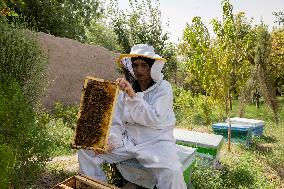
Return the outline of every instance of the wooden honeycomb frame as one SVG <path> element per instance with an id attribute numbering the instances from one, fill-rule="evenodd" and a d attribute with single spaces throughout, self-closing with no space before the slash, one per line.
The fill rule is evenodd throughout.
<path id="1" fill-rule="evenodd" d="M 85 175 L 80 174 L 75 176 L 74 176 L 67 179 L 53 187 L 52 189 L 120 189 L 112 185 L 105 183 L 102 182 L 98 180 L 96 180 Z"/>
<path id="2" fill-rule="evenodd" d="M 114 111 L 114 106 L 116 103 L 118 92 L 118 87 L 116 83 L 93 77 L 87 76 L 85 80 L 80 102 L 80 110 L 78 113 L 78 118 L 76 130 L 73 137 L 72 148 L 81 149 L 81 148 L 86 149 L 98 150 L 107 151 L 107 142 L 110 128 Z M 87 111 L 83 108 L 90 107 L 91 102 L 89 99 L 88 103 L 84 102 L 85 96 L 87 96 L 86 99 L 88 98 L 86 91 L 90 88 L 93 83 L 96 86 L 98 91 L 101 90 L 106 94 L 107 94 L 104 99 L 107 99 L 111 102 L 108 105 L 107 109 L 104 113 L 95 115 L 96 114 L 91 114 L 99 118 L 101 117 L 100 132 L 99 137 L 91 144 L 84 144 L 80 143 L 81 138 L 79 137 L 82 129 L 82 125 L 80 126 L 81 122 L 83 122 L 87 115 L 82 115 Z M 96 107 L 98 109 L 100 102 L 95 102 L 97 103 L 92 102 L 92 107 Z M 84 137 L 91 140 L 92 136 L 88 133 L 84 134 L 89 136 Z M 91 96 L 100 95 L 95 89 L 95 92 L 91 94 Z M 99 127 L 92 123 L 93 130 Z M 99 99 L 103 101 L 105 100 Z M 87 125 L 90 126 L 90 124 Z M 82 137 L 82 132 L 81 135 Z"/>

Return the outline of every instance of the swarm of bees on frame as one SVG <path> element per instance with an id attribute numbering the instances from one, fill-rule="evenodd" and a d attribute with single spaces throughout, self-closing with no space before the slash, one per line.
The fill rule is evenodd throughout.
<path id="1" fill-rule="evenodd" d="M 117 85 L 113 82 L 106 81 L 94 78 L 89 77 L 85 80 L 85 84 L 82 93 L 79 116 L 75 133 L 75 135 L 72 147 L 75 148 L 96 149 L 105 150 L 106 148 L 109 129 L 111 122 L 114 105 L 118 90 Z"/>

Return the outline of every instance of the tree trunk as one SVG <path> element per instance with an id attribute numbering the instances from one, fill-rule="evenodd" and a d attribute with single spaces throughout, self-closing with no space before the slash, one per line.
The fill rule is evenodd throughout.
<path id="1" fill-rule="evenodd" d="M 257 109 L 261 108 L 260 107 L 259 97 L 257 95 L 256 104 Z"/>
<path id="2" fill-rule="evenodd" d="M 228 104 L 230 100 L 228 99 L 229 95 L 228 96 L 226 100 L 226 114 L 227 120 L 229 120 L 228 135 L 228 150 L 230 153 L 231 149 L 231 123 L 229 115 L 229 109 Z"/>
<path id="3" fill-rule="evenodd" d="M 257 109 L 261 108 L 260 107 L 260 103 L 259 98 L 260 100 L 260 95 L 258 91 L 257 90 L 254 94 L 255 101 Z"/>
<path id="4" fill-rule="evenodd" d="M 227 116 L 227 117 L 229 121 L 228 134 L 228 150 L 230 153 L 231 149 L 231 122 L 229 116 Z"/>
<path id="5" fill-rule="evenodd" d="M 177 70 L 175 70 L 174 75 L 174 82 L 176 86 L 177 84 Z"/>
<path id="6" fill-rule="evenodd" d="M 232 98 L 230 92 L 229 94 L 229 103 L 230 111 L 232 111 Z"/>

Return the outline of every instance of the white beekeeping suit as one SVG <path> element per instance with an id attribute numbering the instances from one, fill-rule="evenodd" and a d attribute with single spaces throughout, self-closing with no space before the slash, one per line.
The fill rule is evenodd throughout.
<path id="1" fill-rule="evenodd" d="M 155 83 L 146 90 L 142 92 L 138 92 L 136 96 L 132 98 L 128 97 L 126 93 L 120 92 L 115 109 L 109 140 L 110 143 L 114 144 L 115 149 L 109 153 L 95 155 L 94 151 L 84 150 L 78 150 L 78 156 L 81 173 L 106 182 L 106 177 L 100 166 L 103 162 L 114 163 L 118 163 L 125 160 L 135 158 L 146 168 L 149 176 L 138 173 L 128 172 L 132 170 L 120 166 L 119 169 L 123 176 L 129 181 L 141 186 L 152 188 L 156 185 L 158 189 L 185 189 L 186 185 L 183 178 L 182 167 L 177 156 L 176 151 L 175 140 L 173 136 L 173 129 L 175 125 L 175 116 L 173 110 L 173 95 L 171 86 L 167 81 L 163 80 L 162 70 L 165 60 L 154 53 L 153 47 L 142 44 L 132 47 L 130 55 L 121 55 L 119 59 L 119 63 L 126 68 L 133 74 L 130 58 L 140 56 L 155 59 L 155 61 L 151 68 L 151 77 Z"/>

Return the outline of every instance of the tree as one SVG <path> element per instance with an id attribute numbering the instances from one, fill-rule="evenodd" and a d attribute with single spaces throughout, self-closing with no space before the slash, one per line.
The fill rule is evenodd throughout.
<path id="1" fill-rule="evenodd" d="M 284 58 L 282 54 L 283 54 L 282 44 L 284 40 L 283 36 L 283 31 L 275 29 L 271 36 L 267 30 L 267 28 L 263 23 L 255 29 L 255 41 L 253 50 L 252 55 L 254 56 L 250 59 L 251 65 L 251 74 L 249 79 L 243 89 L 244 89 L 241 98 L 243 102 L 247 101 L 250 91 L 254 91 L 253 95 L 256 100 L 256 105 L 259 109 L 259 98 L 263 95 L 264 100 L 272 112 L 274 119 L 277 124 L 278 120 L 278 108 L 276 96 L 276 93 L 281 94 L 283 83 L 283 72 L 284 66 L 283 62 Z M 240 114 L 242 114 L 244 110 L 244 104 L 242 104 L 240 110 Z"/>
<path id="2" fill-rule="evenodd" d="M 187 24 L 187 25 L 184 31 L 182 41 L 179 45 L 179 49 L 180 53 L 184 58 L 185 63 L 183 67 L 185 72 L 187 72 L 187 77 L 185 78 L 185 82 L 189 83 L 194 93 L 198 93 L 208 86 L 209 78 L 207 71 L 211 70 L 204 68 L 209 64 L 210 58 L 210 52 L 211 44 L 209 32 L 205 25 L 203 23 L 200 17 L 194 17 L 192 20 L 192 25 Z M 200 87 L 201 85 L 201 90 L 191 86 L 197 81 L 198 82 Z"/>
<path id="3" fill-rule="evenodd" d="M 85 29 L 90 26 L 92 19 L 99 17 L 102 13 L 99 0 L 82 0 L 76 1 L 62 0 L 58 1 L 50 0 L 10 0 L 6 0 L 6 4 L 9 9 L 13 11 L 19 15 L 18 19 L 22 22 L 28 23 L 30 28 L 35 28 L 39 31 L 47 33 L 60 37 L 65 37 L 78 40 L 84 42 L 86 39 L 86 33 Z M 8 14 L 7 17 L 11 22 L 16 18 L 10 17 Z"/>
<path id="4" fill-rule="evenodd" d="M 0 0 L 0 16 L 18 16 L 17 12 L 16 14 L 15 11 L 11 10 L 7 5 L 7 0 Z"/>
<path id="5" fill-rule="evenodd" d="M 276 87 L 276 91 L 278 95 L 284 95 L 284 29 L 278 28 L 280 29 L 274 29 L 271 34 L 271 52 L 269 57 L 268 71 L 273 79 L 274 83 L 272 85 Z"/>
<path id="6" fill-rule="evenodd" d="M 215 102 L 223 105 L 226 111 L 226 117 L 230 116 L 231 94 L 233 93 L 238 94 L 241 88 L 247 80 L 250 74 L 250 63 L 247 57 L 252 55 L 251 54 L 253 47 L 252 43 L 254 34 L 251 31 L 250 23 L 246 22 L 243 12 L 234 16 L 232 12 L 233 8 L 228 0 L 222 1 L 223 11 L 223 18 L 222 22 L 215 19 L 212 22 L 214 31 L 217 37 L 213 41 L 210 37 L 208 30 L 202 22 L 200 17 L 195 17 L 192 21 L 192 26 L 188 25 L 184 31 L 183 40 L 180 47 L 182 53 L 186 60 L 187 70 L 189 73 L 188 77 L 195 80 L 200 81 L 200 84 L 204 90 L 206 95 L 208 95 L 215 100 Z M 230 142 L 230 128 L 229 126 L 228 136 Z"/>
<path id="7" fill-rule="evenodd" d="M 177 84 L 177 79 L 178 65 L 179 63 L 177 57 L 177 50 L 176 45 L 170 42 L 166 44 L 162 51 L 162 55 L 167 61 L 163 69 L 164 74 L 165 78 Z"/>
<path id="8" fill-rule="evenodd" d="M 277 19 L 275 22 L 279 24 L 280 27 L 281 23 L 283 26 L 284 22 L 284 12 L 282 11 L 278 11 L 280 12 L 273 12 L 273 15 L 275 15 Z"/>
<path id="9" fill-rule="evenodd" d="M 118 2 L 116 0 L 112 1 L 110 0 L 109 12 L 109 16 L 111 19 L 111 25 L 113 30 L 117 37 L 117 45 L 122 49 L 116 49 L 123 53 L 129 53 L 133 45 L 141 43 L 152 45 L 157 53 L 168 60 L 164 68 L 165 78 L 170 79 L 173 77 L 174 82 L 176 80 L 177 64 L 177 59 L 175 55 L 176 48 L 174 44 L 168 42 L 169 37 L 167 32 L 162 28 L 161 13 L 159 7 L 159 0 L 152 1 L 150 0 L 145 0 L 139 1 L 129 0 L 130 10 L 120 10 L 118 6 Z"/>
<path id="10" fill-rule="evenodd" d="M 122 48 L 118 43 L 118 38 L 111 26 L 107 26 L 109 25 L 103 20 L 105 19 L 102 19 L 98 20 L 93 20 L 91 23 L 91 25 L 87 31 L 86 36 L 87 34 L 87 43 L 95 45 L 99 45 L 104 47 L 111 51 L 120 51 L 123 49 Z"/>
<path id="11" fill-rule="evenodd" d="M 265 101 L 271 109 L 276 123 L 278 123 L 278 106 L 274 87 L 271 80 L 273 78 L 269 75 L 268 71 L 269 57 L 271 49 L 271 39 L 270 35 L 266 26 L 262 25 L 257 28 L 257 34 L 255 50 L 255 62 L 257 72 L 261 95 L 264 97 Z"/>
<path id="12" fill-rule="evenodd" d="M 117 2 L 112 5 L 112 23 L 114 31 L 118 37 L 118 42 L 122 47 L 122 52 L 126 53 L 130 52 L 131 47 L 135 44 L 142 43 L 146 43 L 150 45 L 153 45 L 157 53 L 163 55 L 163 50 L 169 37 L 168 38 L 168 33 L 163 30 L 162 25 L 161 17 L 161 13 L 159 9 L 159 1 L 157 0 L 154 1 L 148 0 L 137 1 L 129 0 L 131 11 L 123 11 L 118 9 Z"/>

